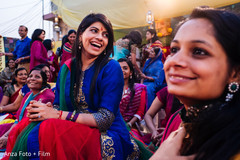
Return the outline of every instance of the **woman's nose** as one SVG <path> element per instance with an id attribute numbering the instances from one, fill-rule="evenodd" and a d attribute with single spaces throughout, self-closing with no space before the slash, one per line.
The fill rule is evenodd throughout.
<path id="1" fill-rule="evenodd" d="M 180 67 L 186 67 L 187 65 L 188 58 L 189 58 L 185 51 L 182 49 L 181 48 L 178 52 L 173 54 L 169 56 L 165 62 L 164 67 L 164 68 L 167 67 L 171 66 Z"/>

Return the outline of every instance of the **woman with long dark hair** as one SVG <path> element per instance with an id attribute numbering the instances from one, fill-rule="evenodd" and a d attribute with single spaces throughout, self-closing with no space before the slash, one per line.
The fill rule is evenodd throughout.
<path id="1" fill-rule="evenodd" d="M 146 39 L 148 43 L 144 46 L 143 45 L 142 54 L 142 62 L 141 60 L 143 67 L 149 55 L 149 51 L 148 48 L 161 48 L 161 50 L 163 46 L 158 37 L 155 29 L 147 29 L 146 34 Z M 163 57 L 163 55 L 161 58 L 162 61 Z M 165 56 L 164 58 L 166 58 Z M 164 64 L 164 61 L 163 62 Z"/>
<path id="2" fill-rule="evenodd" d="M 49 80 L 49 82 L 56 82 L 56 78 L 58 74 L 59 70 L 60 66 L 59 68 L 58 58 L 56 54 L 52 51 L 53 47 L 53 43 L 52 40 L 48 39 L 47 39 L 43 41 L 43 44 L 47 50 L 48 59 L 53 63 L 50 65 L 51 77 Z"/>
<path id="3" fill-rule="evenodd" d="M 136 83 L 135 84 L 136 79 L 135 74 L 133 67 L 133 66 L 130 60 L 121 58 L 118 61 L 122 69 L 124 78 L 124 87 L 123 92 L 122 99 L 120 103 L 120 111 L 125 121 L 128 125 L 130 128 L 134 128 L 137 129 L 135 123 L 136 123 L 140 122 L 143 118 L 145 112 L 147 100 L 147 95 L 146 86 L 142 84 Z"/>
<path id="4" fill-rule="evenodd" d="M 94 14 L 92 13 L 84 18 L 78 28 L 76 40 L 73 47 L 73 53 L 76 58 L 67 60 L 61 69 L 56 87 L 56 97 L 54 103 L 54 108 L 60 108 L 60 110 L 52 108 L 50 104 L 46 104 L 39 102 L 34 102 L 27 108 L 28 112 L 28 119 L 22 120 L 22 123 L 16 126 L 16 132 L 12 132 L 13 140 L 7 142 L 9 143 L 7 151 L 18 152 L 22 150 L 29 150 L 26 152 L 34 152 L 38 153 L 42 151 L 49 153 L 50 159 L 128 159 L 138 159 L 139 155 L 138 147 L 130 135 L 120 114 L 119 107 L 124 84 L 123 77 L 120 65 L 115 60 L 108 60 L 113 51 L 113 32 L 111 22 L 102 14 Z M 13 148 L 16 139 L 20 129 L 28 124 L 29 129 L 22 132 L 18 137 L 22 141 L 16 141 L 15 147 Z M 38 154 L 37 157 L 44 158 L 44 154 Z M 36 122 L 29 124 L 29 120 Z M 29 146 L 23 148 L 19 146 Z"/>
<path id="5" fill-rule="evenodd" d="M 63 45 L 62 49 L 61 62 L 60 66 L 62 66 L 65 62 L 67 60 L 71 58 L 72 58 L 72 48 L 76 38 L 76 31 L 74 30 L 69 30 L 68 32 L 66 41 Z"/>
<path id="6" fill-rule="evenodd" d="M 182 121 L 180 129 L 172 133 L 162 144 L 152 159 L 174 159 L 219 160 L 239 159 L 240 151 L 239 133 L 240 129 L 240 92 L 239 88 L 240 78 L 240 34 L 239 30 L 240 26 L 240 17 L 230 12 L 223 10 L 214 9 L 206 7 L 195 8 L 187 21 L 181 23 L 171 44 L 171 54 L 165 63 L 164 69 L 168 86 L 168 92 L 175 95 L 185 106 L 180 112 L 180 116 Z"/>
<path id="7" fill-rule="evenodd" d="M 44 47 L 43 43 L 42 43 L 45 37 L 45 31 L 42 29 L 37 29 L 33 32 L 32 37 L 31 45 L 30 60 L 30 70 L 34 68 L 36 66 L 40 64 L 52 64 L 52 62 L 48 59 L 47 52 L 46 48 Z"/>

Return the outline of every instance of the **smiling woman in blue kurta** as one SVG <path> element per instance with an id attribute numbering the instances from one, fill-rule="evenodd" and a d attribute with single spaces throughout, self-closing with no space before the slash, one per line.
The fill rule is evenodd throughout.
<path id="1" fill-rule="evenodd" d="M 20 135 L 13 149 L 8 148 L 7 151 L 12 151 L 19 153 L 18 151 L 24 151 L 32 153 L 30 158 L 63 159 L 82 159 L 86 160 L 113 159 L 139 159 L 139 148 L 130 135 L 125 125 L 119 109 L 120 100 L 121 100 L 124 82 L 121 67 L 115 60 L 109 60 L 109 56 L 113 50 L 113 33 L 111 25 L 104 15 L 100 14 L 91 14 L 84 18 L 79 27 L 76 40 L 73 49 L 73 53 L 76 54 L 75 58 L 67 61 L 62 67 L 60 71 L 57 83 L 54 105 L 59 107 L 60 111 L 52 108 L 47 105 L 40 102 L 33 102 L 27 109 L 29 113 L 28 116 L 31 121 L 36 121 L 29 124 L 29 120 L 27 119 L 21 121 L 16 129 L 12 133 L 12 140 L 8 142 L 10 147 L 15 141 L 16 135 L 27 125 Z M 50 153 L 49 157 L 43 154 L 34 155 L 34 153 L 44 153 Z"/>

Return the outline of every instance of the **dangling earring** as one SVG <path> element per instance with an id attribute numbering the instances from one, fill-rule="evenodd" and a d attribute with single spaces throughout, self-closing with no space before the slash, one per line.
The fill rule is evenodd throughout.
<path id="1" fill-rule="evenodd" d="M 106 49 L 104 52 L 104 55 L 106 55 Z"/>
<path id="2" fill-rule="evenodd" d="M 79 50 L 81 50 L 82 46 L 82 41 L 79 41 Z"/>
<path id="3" fill-rule="evenodd" d="M 231 93 L 227 93 L 225 101 L 227 102 L 231 101 L 233 97 L 235 92 L 237 92 L 239 89 L 239 84 L 236 82 L 231 82 L 228 86 L 228 91 Z"/>
<path id="4" fill-rule="evenodd" d="M 132 75 L 130 75 L 130 79 L 132 79 Z"/>

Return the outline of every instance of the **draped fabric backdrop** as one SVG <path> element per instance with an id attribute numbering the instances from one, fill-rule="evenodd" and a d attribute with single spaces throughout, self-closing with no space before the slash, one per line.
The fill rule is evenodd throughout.
<path id="1" fill-rule="evenodd" d="M 240 0 L 52 0 L 58 7 L 58 13 L 62 18 L 65 23 L 71 27 L 77 28 L 81 20 L 88 14 L 92 12 L 97 13 L 103 13 L 109 18 L 112 23 L 114 29 L 134 28 L 137 27 L 146 26 L 146 15 L 149 9 L 152 11 L 156 20 L 163 18 L 170 18 L 185 15 L 190 13 L 194 7 L 203 5 L 207 5 L 215 8 L 233 4 L 240 2 Z"/>

